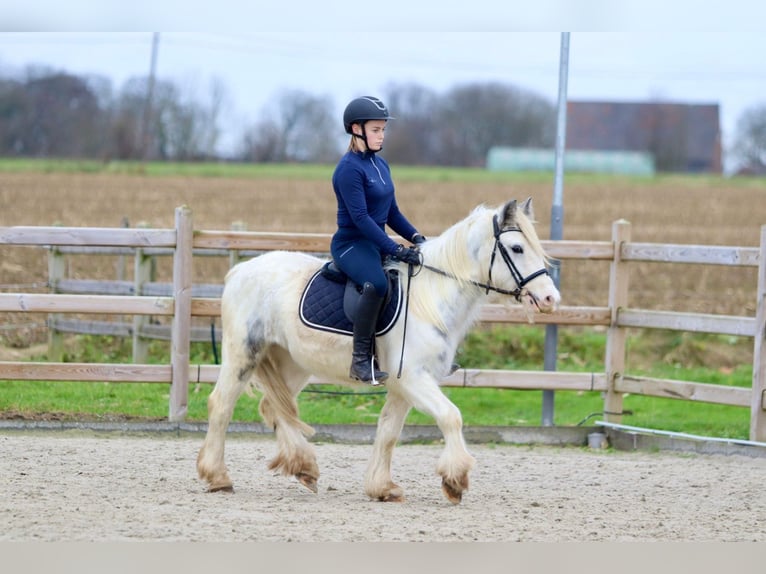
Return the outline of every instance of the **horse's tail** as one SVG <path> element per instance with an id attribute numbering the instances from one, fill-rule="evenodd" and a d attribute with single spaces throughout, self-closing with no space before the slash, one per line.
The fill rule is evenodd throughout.
<path id="1" fill-rule="evenodd" d="M 306 437 L 312 437 L 316 431 L 310 426 L 300 420 L 296 402 L 280 370 L 275 356 L 276 348 L 272 347 L 268 350 L 256 369 L 256 379 L 260 381 L 259 389 L 264 393 L 259 406 L 259 411 L 266 424 L 274 428 L 278 418 L 289 421 L 291 426 L 299 428 L 301 433 Z"/>

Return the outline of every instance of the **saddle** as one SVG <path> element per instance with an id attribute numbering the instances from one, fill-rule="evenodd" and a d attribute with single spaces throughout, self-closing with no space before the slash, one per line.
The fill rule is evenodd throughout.
<path id="1" fill-rule="evenodd" d="M 315 329 L 353 336 L 353 323 L 359 299 L 361 295 L 361 287 L 352 280 L 330 260 L 312 275 L 309 280 L 300 299 L 299 316 L 305 326 Z M 398 272 L 394 270 L 386 270 L 388 281 L 387 294 L 378 317 L 375 336 L 382 336 L 394 326 L 401 312 L 402 306 L 402 290 Z"/>

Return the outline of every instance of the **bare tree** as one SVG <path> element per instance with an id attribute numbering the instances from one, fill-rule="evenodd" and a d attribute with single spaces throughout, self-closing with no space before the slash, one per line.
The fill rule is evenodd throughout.
<path id="1" fill-rule="evenodd" d="M 144 135 L 142 130 L 143 116 L 145 109 L 148 77 L 133 78 L 125 84 L 113 115 L 112 127 L 117 157 L 128 159 L 137 159 L 143 157 L 143 136 L 148 138 L 147 158 L 159 160 L 195 160 L 213 157 L 220 131 L 218 125 L 220 110 L 225 97 L 225 90 L 219 80 L 211 83 L 210 102 L 206 104 L 189 97 L 184 97 L 184 93 L 174 82 L 156 79 L 148 125 L 149 134 Z"/>
<path id="2" fill-rule="evenodd" d="M 738 119 L 733 149 L 737 157 L 740 171 L 744 173 L 761 174 L 766 174 L 766 102 L 747 108 Z"/>
<path id="3" fill-rule="evenodd" d="M 146 141 L 142 130 L 149 77 L 132 78 L 115 94 L 106 78 L 75 76 L 42 68 L 30 69 L 24 79 L 0 79 L 0 152 L 9 155 L 143 159 L 145 143 L 149 142 L 146 157 L 157 160 L 194 160 L 214 157 L 220 136 L 219 119 L 226 106 L 226 93 L 221 81 L 212 81 L 207 98 L 196 98 L 192 89 L 182 89 L 175 83 L 160 79 L 155 81 Z M 384 98 L 397 121 L 390 123 L 384 151 L 389 160 L 407 164 L 483 166 L 489 148 L 499 145 L 524 146 L 552 146 L 555 130 L 555 107 L 534 93 L 497 83 L 460 85 L 442 95 L 417 84 L 389 85 Z M 240 158 L 246 161 L 334 163 L 342 152 L 343 131 L 331 98 L 296 90 L 280 91 L 241 140 Z"/>
<path id="4" fill-rule="evenodd" d="M 432 163 L 437 150 L 440 137 L 436 113 L 439 108 L 439 99 L 435 92 L 417 84 L 391 84 L 385 90 L 384 100 L 395 119 L 387 129 L 385 144 L 385 155 L 390 160 L 401 164 L 418 165 Z"/>
<path id="5" fill-rule="evenodd" d="M 4 80 L 0 89 L 0 106 L 2 121 L 0 128 L 0 139 L 3 143 L 3 152 L 15 155 L 41 157 L 48 156 L 71 157 L 87 157 L 96 154 L 101 143 L 99 119 L 102 111 L 98 99 L 84 79 L 61 72 L 30 68 L 25 81 Z"/>
<path id="6" fill-rule="evenodd" d="M 108 155 L 122 160 L 141 159 L 143 146 L 142 139 L 142 120 L 145 103 L 145 96 L 146 92 L 145 79 L 130 79 L 123 87 L 118 97 L 111 108 L 109 150 Z"/>
<path id="7" fill-rule="evenodd" d="M 221 129 L 219 124 L 223 110 L 227 107 L 228 95 L 224 82 L 219 78 L 213 78 L 210 83 L 209 88 L 209 99 L 202 121 L 203 125 L 202 150 L 201 150 L 206 157 L 214 157 L 217 153 L 216 149 L 221 135 Z"/>
<path id="8" fill-rule="evenodd" d="M 484 165 L 488 150 L 494 146 L 547 147 L 552 145 L 555 135 L 555 107 L 542 97 L 522 89 L 497 83 L 471 84 L 454 88 L 445 95 L 438 119 L 443 127 L 442 147 L 438 156 L 440 162 L 452 165 Z"/>
<path id="9" fill-rule="evenodd" d="M 537 147 L 552 146 L 555 136 L 555 108 L 551 103 L 536 94 L 511 86 L 495 83 L 459 85 L 441 96 L 419 85 L 392 85 L 387 88 L 385 97 L 392 115 L 400 119 L 390 127 L 391 132 L 386 141 L 386 156 L 393 161 L 412 164 L 429 164 L 475 166 L 484 165 L 487 153 L 491 147 L 500 145 Z"/>
<path id="10" fill-rule="evenodd" d="M 174 159 L 179 160 L 189 160 L 195 158 L 200 147 L 201 130 L 199 124 L 199 117 L 203 114 L 196 104 L 182 101 L 176 85 L 162 81 L 155 84 L 155 100 L 152 107 L 157 110 L 152 115 L 154 122 L 151 132 L 155 157 L 162 160 Z"/>
<path id="11" fill-rule="evenodd" d="M 28 144 L 25 140 L 27 117 L 29 116 L 28 103 L 23 84 L 15 80 L 3 78 L 0 82 L 0 151 L 5 155 L 24 155 L 28 152 L 26 148 Z"/>
<path id="12" fill-rule="evenodd" d="M 326 96 L 315 96 L 299 90 L 287 90 L 279 93 L 265 110 L 261 118 L 244 136 L 242 142 L 242 157 L 247 160 L 265 162 L 284 162 L 289 161 L 325 163 L 335 161 L 340 153 L 335 136 L 341 123 L 332 114 L 332 100 Z"/>
<path id="13" fill-rule="evenodd" d="M 285 154 L 284 135 L 276 121 L 270 118 L 265 118 L 260 120 L 244 134 L 241 144 L 242 151 L 241 154 L 242 159 L 258 163 L 276 163 L 285 161 Z"/>

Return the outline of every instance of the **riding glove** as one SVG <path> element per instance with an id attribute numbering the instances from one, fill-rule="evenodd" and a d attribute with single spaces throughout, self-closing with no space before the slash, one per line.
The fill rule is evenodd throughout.
<path id="1" fill-rule="evenodd" d="M 420 265 L 420 260 L 419 251 L 415 248 L 409 248 L 399 245 L 399 246 L 392 256 L 396 260 L 409 264 L 414 265 Z"/>
<path id="2" fill-rule="evenodd" d="M 416 245 L 420 245 L 426 241 L 425 237 L 419 233 L 415 233 L 412 237 L 411 242 Z"/>

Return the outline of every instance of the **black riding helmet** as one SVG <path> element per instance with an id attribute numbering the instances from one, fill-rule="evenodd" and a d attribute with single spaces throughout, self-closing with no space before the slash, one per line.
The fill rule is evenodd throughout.
<path id="1" fill-rule="evenodd" d="M 352 100 L 346 107 L 343 116 L 343 122 L 346 133 L 352 134 L 352 124 L 359 123 L 363 126 L 366 121 L 373 120 L 388 120 L 396 118 L 391 117 L 387 108 L 381 100 L 375 97 L 369 96 L 364 96 Z"/>

